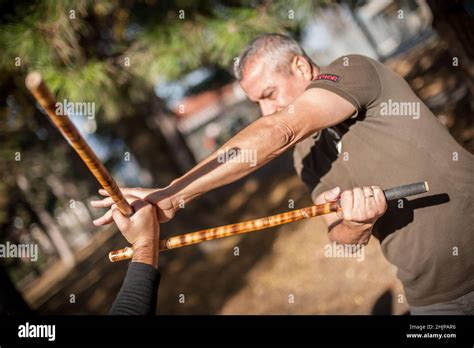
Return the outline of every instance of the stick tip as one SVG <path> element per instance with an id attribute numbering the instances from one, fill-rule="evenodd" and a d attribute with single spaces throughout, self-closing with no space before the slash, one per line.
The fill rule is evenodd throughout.
<path id="1" fill-rule="evenodd" d="M 109 258 L 110 262 L 115 262 L 133 258 L 133 248 L 129 247 L 127 247 L 119 250 L 109 252 Z"/>
<path id="2" fill-rule="evenodd" d="M 427 193 L 429 190 L 429 186 L 427 181 L 424 182 L 424 183 L 426 190 Z"/>
<path id="3" fill-rule="evenodd" d="M 33 71 L 27 75 L 25 82 L 27 88 L 31 91 L 35 89 L 40 85 L 42 81 L 42 77 L 40 73 L 36 71 Z"/>

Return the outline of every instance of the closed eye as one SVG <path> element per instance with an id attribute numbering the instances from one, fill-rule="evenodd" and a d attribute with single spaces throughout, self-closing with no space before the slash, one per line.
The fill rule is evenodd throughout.
<path id="1" fill-rule="evenodd" d="M 259 100 L 272 98 L 274 93 L 275 89 L 274 87 L 267 87 L 262 93 L 259 99 Z"/>
<path id="2" fill-rule="evenodd" d="M 275 90 L 273 90 L 269 92 L 262 96 L 264 97 L 261 99 L 273 99 L 274 93 Z"/>

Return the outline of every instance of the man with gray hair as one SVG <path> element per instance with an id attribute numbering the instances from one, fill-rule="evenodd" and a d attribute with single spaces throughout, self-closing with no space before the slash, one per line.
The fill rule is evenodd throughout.
<path id="1" fill-rule="evenodd" d="M 251 58 L 262 54 L 266 55 L 268 60 L 271 61 L 275 60 L 274 64 L 276 63 L 280 70 L 287 73 L 291 73 L 290 69 L 292 60 L 295 56 L 299 56 L 303 57 L 314 66 L 316 65 L 295 40 L 287 36 L 276 34 L 266 34 L 258 37 L 252 40 L 241 54 L 236 65 L 234 65 L 234 74 L 237 80 L 241 81 L 243 77 L 243 69 L 246 64 Z"/>
<path id="2" fill-rule="evenodd" d="M 242 88 L 250 99 L 259 105 L 263 116 L 238 133 L 218 150 L 181 177 L 162 189 L 127 188 L 124 193 L 139 197 L 157 205 L 160 221 L 164 222 L 173 217 L 177 209 L 205 192 L 238 180 L 293 147 L 296 172 L 309 188 L 314 203 L 318 204 L 341 199 L 342 211 L 323 216 L 329 228 L 329 240 L 342 244 L 366 245 L 372 234 L 377 238 L 387 259 L 398 268 L 398 276 L 403 283 L 412 314 L 474 314 L 474 258 L 472 254 L 474 243 L 474 210 L 472 202 L 474 183 L 474 157 L 460 146 L 421 100 L 414 93 L 404 79 L 377 61 L 361 55 L 349 55 L 338 58 L 326 67 L 320 67 L 311 60 L 294 39 L 278 34 L 267 34 L 254 39 L 240 56 L 235 72 Z M 395 202 L 388 205 L 381 189 L 421 181 L 429 182 L 431 191 L 420 198 Z M 217 157 L 223 149 L 252 150 L 257 154 L 257 166 L 250 166 L 242 161 L 218 162 Z M 110 207 L 114 202 L 108 197 L 92 203 L 96 207 Z M 94 222 L 98 225 L 111 223 L 111 210 Z"/>

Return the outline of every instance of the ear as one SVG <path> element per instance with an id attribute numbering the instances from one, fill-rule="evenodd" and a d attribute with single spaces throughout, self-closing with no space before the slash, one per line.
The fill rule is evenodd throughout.
<path id="1" fill-rule="evenodd" d="M 292 61 L 291 67 L 292 71 L 292 73 L 296 75 L 304 78 L 305 80 L 310 81 L 312 78 L 312 71 L 311 66 L 307 59 L 301 56 L 295 56 Z"/>

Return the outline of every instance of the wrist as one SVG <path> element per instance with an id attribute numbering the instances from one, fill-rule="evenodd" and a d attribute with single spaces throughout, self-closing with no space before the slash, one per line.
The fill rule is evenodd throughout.
<path id="1" fill-rule="evenodd" d="M 360 222 L 348 220 L 342 220 L 342 222 L 344 225 L 346 227 L 350 229 L 359 231 L 362 230 L 367 230 L 372 228 L 375 223 L 375 221 L 365 222 Z"/>
<path id="2" fill-rule="evenodd" d="M 170 185 L 162 189 L 158 189 L 149 195 L 149 199 L 147 199 L 150 203 L 154 204 L 161 212 L 166 212 L 167 217 L 169 214 L 173 215 L 179 207 L 177 198 L 179 193 L 178 189 L 174 187 L 170 183 Z"/>
<path id="3" fill-rule="evenodd" d="M 173 212 L 175 212 L 184 206 L 189 200 L 187 194 L 182 187 L 180 179 L 174 179 L 168 186 L 163 189 L 163 195 L 167 198 L 169 207 Z"/>
<path id="4" fill-rule="evenodd" d="M 373 223 L 364 223 L 346 220 L 343 220 L 331 230 L 329 234 L 331 240 L 335 241 L 340 244 L 359 245 L 367 245 L 371 235 L 373 226 Z"/>
<path id="5" fill-rule="evenodd" d="M 132 262 L 139 262 L 151 265 L 158 270 L 159 245 L 159 241 L 149 240 L 141 240 L 133 244 L 133 255 Z"/>

